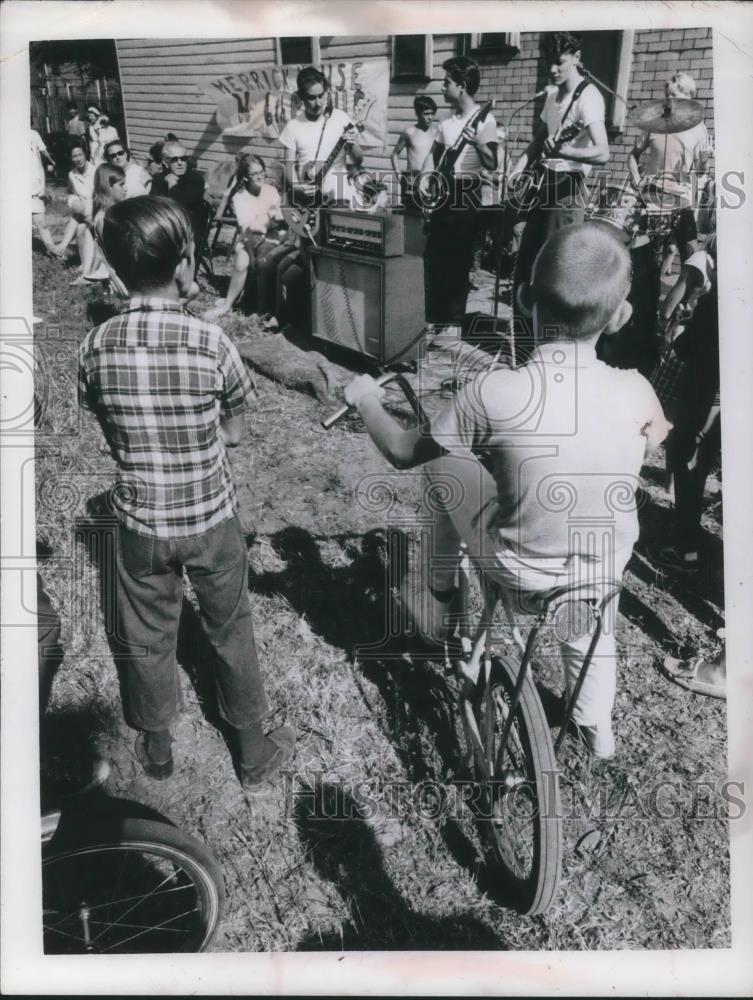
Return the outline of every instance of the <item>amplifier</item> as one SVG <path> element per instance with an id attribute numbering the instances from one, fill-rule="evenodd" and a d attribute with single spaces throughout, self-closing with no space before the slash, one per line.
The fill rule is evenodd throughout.
<path id="1" fill-rule="evenodd" d="M 380 364 L 387 364 L 394 360 L 409 361 L 417 356 L 425 323 L 424 278 L 423 260 L 420 256 L 378 257 L 340 251 L 334 248 L 310 248 L 309 253 L 312 333 L 314 337 L 353 352 L 371 357 Z"/>
<path id="2" fill-rule="evenodd" d="M 345 209 L 322 209 L 321 216 L 322 231 L 321 240 L 324 245 L 345 250 L 349 252 L 370 254 L 379 257 L 401 256 L 405 251 L 405 236 L 404 215 L 392 213 L 386 214 L 373 214 Z"/>

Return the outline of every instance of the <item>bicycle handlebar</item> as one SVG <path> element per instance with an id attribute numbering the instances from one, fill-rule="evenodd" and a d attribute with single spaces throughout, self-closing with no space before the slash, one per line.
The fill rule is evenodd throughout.
<path id="1" fill-rule="evenodd" d="M 393 381 L 397 381 L 400 386 L 422 425 L 428 424 L 426 415 L 411 386 L 401 373 L 390 371 L 379 376 L 375 381 L 379 386 L 383 386 Z M 324 429 L 328 430 L 354 408 L 346 404 L 320 422 Z"/>

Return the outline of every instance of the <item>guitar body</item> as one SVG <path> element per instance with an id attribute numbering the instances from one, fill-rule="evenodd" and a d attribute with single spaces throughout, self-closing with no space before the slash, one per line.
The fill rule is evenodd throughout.
<path id="1" fill-rule="evenodd" d="M 421 203 L 423 207 L 425 226 L 429 221 L 431 215 L 445 203 L 453 182 L 455 171 L 455 167 L 468 142 L 463 138 L 462 131 L 453 145 L 444 149 L 439 161 L 432 172 L 421 177 L 420 184 Z M 476 127 L 484 121 L 493 107 L 494 102 L 490 100 L 480 107 L 469 120 L 464 129 L 471 126 Z"/>
<path id="2" fill-rule="evenodd" d="M 506 204 L 516 223 L 524 220 L 538 207 L 547 176 L 549 172 L 542 162 L 544 157 L 540 154 L 527 168 L 507 182 L 506 197 Z M 574 122 L 557 135 L 553 149 L 546 158 L 554 158 L 562 147 L 581 132 L 581 126 Z"/>

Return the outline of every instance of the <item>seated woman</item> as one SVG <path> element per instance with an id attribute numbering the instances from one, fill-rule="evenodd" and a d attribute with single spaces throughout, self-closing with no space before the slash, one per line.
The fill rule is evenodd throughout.
<path id="1" fill-rule="evenodd" d="M 279 192 L 272 186 L 265 183 L 265 165 L 261 157 L 253 154 L 243 154 L 240 159 L 236 176 L 218 208 L 217 217 L 221 217 L 229 199 L 239 226 L 240 237 L 234 250 L 233 269 L 226 297 L 206 313 L 204 318 L 215 319 L 229 313 L 245 286 L 247 277 L 256 293 L 255 300 L 256 312 L 270 316 L 276 308 L 276 290 L 277 268 L 281 261 L 296 250 L 294 243 L 270 238 L 270 231 L 282 224 Z"/>
<path id="2" fill-rule="evenodd" d="M 71 242 L 76 239 L 82 271 L 86 269 L 92 250 L 90 229 L 95 168 L 87 159 L 83 147 L 77 144 L 72 146 L 70 155 L 72 168 L 68 175 L 68 187 L 70 194 L 66 202 L 71 214 L 62 239 L 56 250 L 58 256 L 63 259 Z"/>

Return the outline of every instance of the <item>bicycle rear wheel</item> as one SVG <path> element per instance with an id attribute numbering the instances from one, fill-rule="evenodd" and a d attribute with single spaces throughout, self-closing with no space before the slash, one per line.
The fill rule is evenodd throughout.
<path id="1" fill-rule="evenodd" d="M 43 914 L 44 948 L 46 954 L 116 954 L 194 952 L 206 950 L 216 933 L 224 903 L 224 885 L 218 864 L 204 845 L 169 824 L 142 819 L 126 818 L 120 822 L 117 836 L 91 833 L 84 841 L 55 849 L 53 841 L 43 859 Z"/>
<path id="2" fill-rule="evenodd" d="M 481 739 L 484 750 L 484 766 L 476 762 L 479 785 L 479 819 L 493 859 L 519 912 L 529 915 L 544 913 L 552 903 L 559 883 L 562 848 L 562 824 L 559 806 L 558 775 L 550 731 L 541 702 L 530 675 L 526 677 L 515 714 L 510 725 L 505 748 L 500 745 L 508 717 L 519 669 L 517 659 L 502 656 L 493 658 L 489 684 L 483 689 L 477 711 Z"/>

